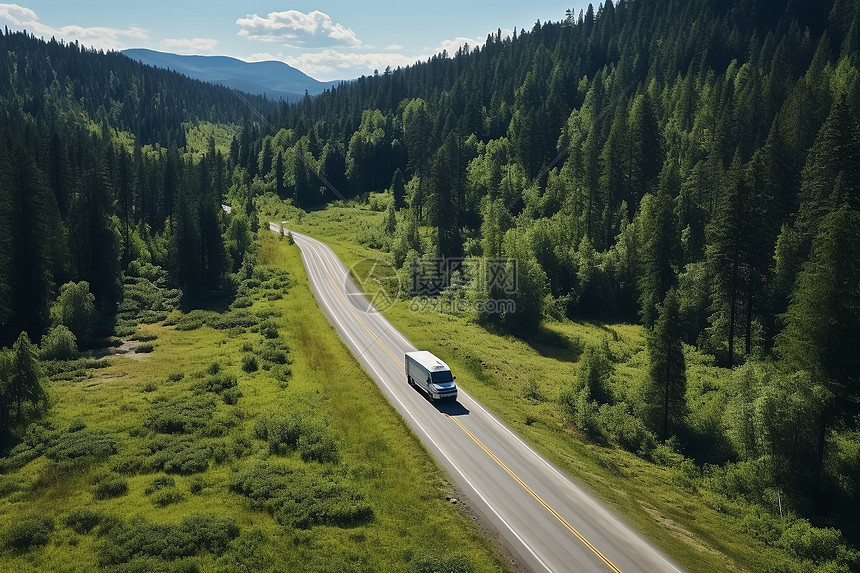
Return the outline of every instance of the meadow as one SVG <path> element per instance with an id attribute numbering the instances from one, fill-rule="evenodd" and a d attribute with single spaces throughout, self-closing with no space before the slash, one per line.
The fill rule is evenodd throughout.
<path id="1" fill-rule="evenodd" d="M 297 246 L 261 232 L 257 266 L 243 278 L 231 306 L 174 310 L 162 322 L 140 325 L 132 337 L 138 351 L 59 369 L 48 385 L 50 405 L 46 414 L 21 431 L 21 440 L 0 463 L 0 569 L 7 571 L 239 571 L 392 571 L 415 572 L 446 570 L 483 572 L 507 569 L 505 560 L 462 506 L 445 499 L 462 496 L 356 363 L 318 309 L 309 290 Z"/>

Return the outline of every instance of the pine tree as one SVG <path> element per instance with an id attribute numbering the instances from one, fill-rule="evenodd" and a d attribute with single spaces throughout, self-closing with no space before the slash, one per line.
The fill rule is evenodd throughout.
<path id="1" fill-rule="evenodd" d="M 653 325 L 657 317 L 657 306 L 669 290 L 676 284 L 680 242 L 674 210 L 672 191 L 679 185 L 677 167 L 672 163 L 667 163 L 663 173 L 660 190 L 656 197 L 646 194 L 640 205 L 640 212 L 636 219 L 640 250 L 640 272 L 639 276 L 640 302 L 640 317 L 646 326 Z"/>
<path id="2" fill-rule="evenodd" d="M 647 378 L 643 390 L 646 413 L 645 417 L 663 440 L 667 439 L 672 431 L 678 428 L 682 423 L 687 411 L 686 396 L 686 368 L 681 339 L 683 333 L 680 322 L 678 297 L 675 289 L 670 289 L 658 309 L 659 313 L 653 329 L 649 334 L 647 346 L 650 361 Z"/>
<path id="3" fill-rule="evenodd" d="M 23 404 L 27 402 L 35 406 L 44 401 L 46 397 L 43 385 L 45 376 L 39 364 L 35 347 L 31 342 L 26 332 L 22 332 L 13 346 L 12 351 L 12 373 L 10 381 L 7 386 L 12 402 L 16 405 L 16 412 L 15 417 L 20 420 L 23 412 Z"/>
<path id="4" fill-rule="evenodd" d="M 783 361 L 798 369 L 805 370 L 826 384 L 834 398 L 829 410 L 834 419 L 827 422 L 832 423 L 851 418 L 858 413 L 857 405 L 860 400 L 860 335 L 860 213 L 845 205 L 822 219 L 819 232 L 814 241 L 810 258 L 803 266 L 785 318 L 786 326 L 784 331 L 778 335 L 776 351 Z"/>

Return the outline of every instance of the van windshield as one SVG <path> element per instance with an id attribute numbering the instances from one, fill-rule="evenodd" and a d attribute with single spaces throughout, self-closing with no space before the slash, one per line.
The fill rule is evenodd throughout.
<path id="1" fill-rule="evenodd" d="M 445 371 L 440 371 L 431 373 L 432 378 L 432 382 L 437 384 L 442 383 L 447 383 L 453 381 L 453 377 L 450 370 Z"/>

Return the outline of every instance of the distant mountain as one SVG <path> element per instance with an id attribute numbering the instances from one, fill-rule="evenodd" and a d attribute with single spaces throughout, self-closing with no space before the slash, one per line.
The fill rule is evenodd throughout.
<path id="1" fill-rule="evenodd" d="M 340 82 L 321 82 L 282 62 L 270 61 L 249 63 L 234 58 L 222 56 L 194 56 L 173 54 L 144 49 L 130 49 L 122 51 L 125 55 L 144 64 L 176 71 L 194 79 L 230 87 L 247 93 L 265 95 L 270 98 L 293 101 L 303 97 L 306 91 L 311 95 L 316 95 Z"/>

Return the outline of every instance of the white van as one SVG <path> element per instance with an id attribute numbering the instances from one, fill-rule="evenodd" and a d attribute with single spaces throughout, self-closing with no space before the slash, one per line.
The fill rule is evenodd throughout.
<path id="1" fill-rule="evenodd" d="M 433 400 L 450 399 L 457 399 L 457 387 L 449 367 L 444 362 L 428 351 L 416 351 L 405 354 L 405 369 L 408 383 L 422 390 Z"/>

